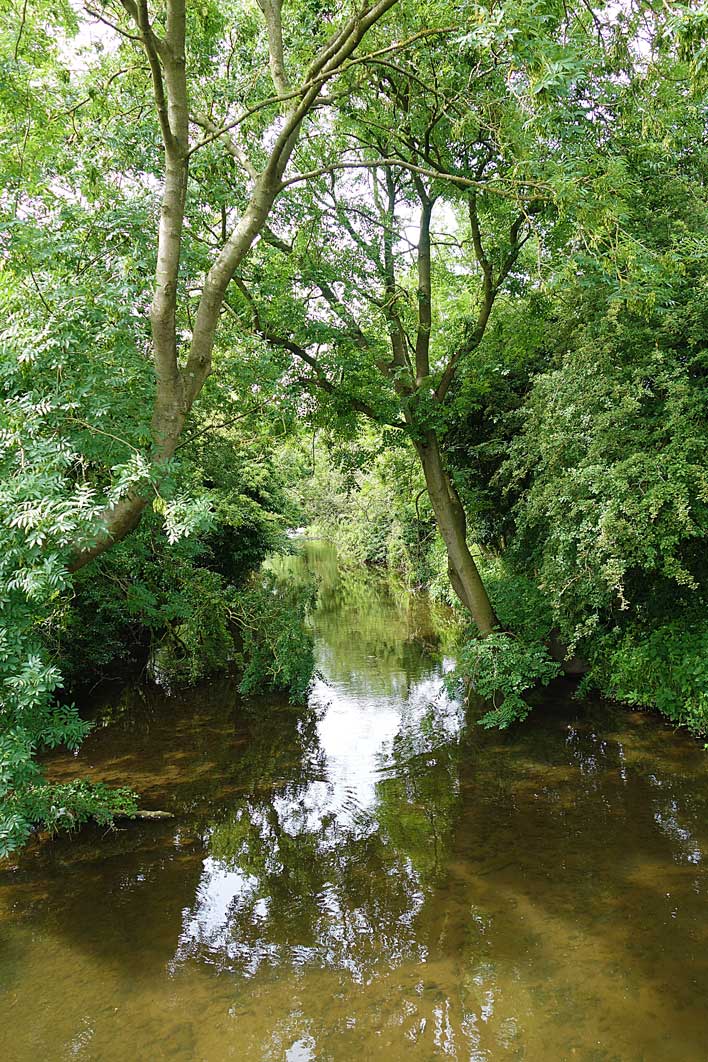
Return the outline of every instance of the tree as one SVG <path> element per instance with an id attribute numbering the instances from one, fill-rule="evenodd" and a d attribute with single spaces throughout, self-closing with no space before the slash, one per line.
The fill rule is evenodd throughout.
<path id="1" fill-rule="evenodd" d="M 303 128 L 335 101 L 327 87 L 346 69 L 363 37 L 396 1 L 382 0 L 320 19 L 305 4 L 286 13 L 292 46 L 284 48 L 281 4 L 265 2 L 260 13 L 242 5 L 202 5 L 197 12 L 179 1 L 150 9 L 142 0 L 85 9 L 109 29 L 92 47 L 82 43 L 88 22 L 70 3 L 5 9 L 0 27 L 7 76 L 0 95 L 3 171 L 3 246 L 1 295 L 6 327 L 2 349 L 2 374 L 0 626 L 2 715 L 0 738 L 0 851 L 23 843 L 33 824 L 69 828 L 92 815 L 104 821 L 135 804 L 132 795 L 79 784 L 62 787 L 47 785 L 34 756 L 39 749 L 63 742 L 76 747 L 88 729 L 73 707 L 56 703 L 62 674 L 47 650 L 47 622 L 71 587 L 68 569 L 76 571 L 134 530 L 152 500 L 178 537 L 197 527 L 196 513 L 159 494 L 171 476 L 186 420 L 212 369 L 224 288 L 253 243 L 283 185 L 284 173 Z M 252 391 L 243 415 L 259 405 Z M 219 418 L 208 417 L 200 430 L 208 432 Z"/>
<path id="2" fill-rule="evenodd" d="M 352 85 L 347 108 L 327 144 L 313 147 L 308 182 L 300 198 L 299 235 L 286 214 L 276 212 L 255 260 L 234 278 L 243 318 L 267 343 L 290 352 L 306 370 L 299 382 L 339 412 L 362 414 L 408 435 L 420 461 L 436 521 L 446 547 L 452 586 L 483 636 L 500 626 L 468 545 L 466 512 L 445 461 L 443 442 L 459 367 L 480 349 L 500 291 L 532 283 L 530 263 L 522 263 L 522 250 L 534 235 L 538 253 L 545 253 L 559 187 L 569 179 L 551 150 L 550 135 L 560 135 L 557 97 L 572 93 L 589 66 L 579 55 L 578 35 L 584 42 L 590 13 L 551 4 L 542 18 L 534 4 L 477 10 L 478 23 L 464 36 L 454 31 L 423 39 L 400 60 L 371 56 L 369 81 Z M 399 10 L 400 35 L 417 34 L 415 16 Z M 442 314 L 454 314 L 454 327 Z M 274 264 L 279 254 L 288 264 Z"/>
<path id="3" fill-rule="evenodd" d="M 474 4 L 464 25 L 450 0 L 380 0 L 334 12 L 310 0 L 188 5 L 109 0 L 86 10 L 104 35 L 86 47 L 87 18 L 70 3 L 5 6 L 0 23 L 5 75 L 0 93 L 3 182 L 0 298 L 6 322 L 0 358 L 3 399 L 0 441 L 0 688 L 2 692 L 0 778 L 6 813 L 0 841 L 15 845 L 34 822 L 76 822 L 96 811 L 108 819 L 117 805 L 84 789 L 61 794 L 43 784 L 33 756 L 42 745 L 79 741 L 86 728 L 75 711 L 55 703 L 61 673 L 48 650 L 48 621 L 67 600 L 72 575 L 134 531 L 150 508 L 147 537 L 163 517 L 170 539 L 205 529 L 211 469 L 230 467 L 229 450 L 242 442 L 227 426 L 267 408 L 352 433 L 362 415 L 377 424 L 385 446 L 407 445 L 419 463 L 446 548 L 452 585 L 484 636 L 509 624 L 496 614 L 467 543 L 473 473 L 460 459 L 472 394 L 484 411 L 481 443 L 500 440 L 489 425 L 506 400 L 515 410 L 517 493 L 513 518 L 507 493 L 502 541 L 523 523 L 577 540 L 585 534 L 595 561 L 607 543 L 597 522 L 559 503 L 556 451 L 577 452 L 576 424 L 565 437 L 547 420 L 554 386 L 569 407 L 575 385 L 591 418 L 619 385 L 615 362 L 628 354 L 637 321 L 616 311 L 634 298 L 648 313 L 673 297 L 692 314 L 698 305 L 666 270 L 700 276 L 703 246 L 679 211 L 656 214 L 688 243 L 683 255 L 660 233 L 643 243 L 632 205 L 657 158 L 636 167 L 618 130 L 636 142 L 649 122 L 676 129 L 705 62 L 700 5 L 684 5 L 678 14 L 640 2 L 617 7 L 550 0 Z M 577 297 L 598 326 L 570 357 L 550 344 L 561 375 L 537 380 L 538 305 L 553 306 L 548 320 L 575 328 L 579 317 L 558 309 L 557 291 L 541 291 L 549 277 L 558 286 L 592 289 L 596 297 Z M 686 521 L 680 507 L 695 505 L 701 481 L 691 450 L 690 487 L 658 520 L 644 507 L 645 544 L 679 567 L 701 537 L 701 520 Z M 504 337 L 502 318 L 527 356 L 517 388 L 535 390 L 527 405 L 501 380 L 506 354 L 493 365 L 487 355 Z M 674 398 L 701 378 L 693 325 L 664 388 Z M 669 135 L 672 169 L 702 188 L 703 165 L 688 166 L 703 136 L 700 107 L 693 144 Z M 703 405 L 671 406 L 680 467 Z M 228 535 L 245 526 L 238 512 L 244 484 L 229 480 Z M 563 569 L 533 544 L 525 547 L 533 576 Z M 593 380 L 592 340 L 603 343 L 605 390 Z M 655 449 L 663 435 L 641 417 L 637 438 Z M 681 87 L 673 104 L 667 100 L 658 56 Z M 180 460 L 195 439 L 211 453 L 202 460 Z M 608 454 L 620 436 L 613 426 L 596 434 Z M 156 625 L 172 612 L 154 601 L 149 610 Z M 642 370 L 619 380 L 623 387 L 642 386 Z M 275 510 L 252 497 L 266 526 Z M 201 541 L 183 553 L 200 568 Z M 494 506 L 496 484 L 485 482 L 485 505 Z M 615 274 L 619 291 L 607 296 L 606 276 Z M 132 572 L 130 547 L 116 560 Z M 265 533 L 253 544 L 252 557 L 271 539 Z M 682 518 L 690 544 L 674 533 Z M 633 489 L 626 475 L 616 494 Z"/>
<path id="4" fill-rule="evenodd" d="M 379 0 L 338 21 L 336 27 L 308 59 L 299 54 L 295 87 L 291 87 L 289 62 L 283 43 L 282 0 L 261 0 L 260 7 L 265 24 L 273 93 L 255 100 L 228 100 L 228 104 L 241 103 L 241 113 L 218 126 L 211 117 L 216 100 L 210 100 L 205 114 L 193 110 L 196 97 L 202 97 L 206 80 L 205 59 L 212 58 L 211 70 L 224 60 L 225 50 L 206 38 L 213 55 L 200 54 L 200 86 L 192 84 L 185 0 L 168 0 L 164 17 L 151 16 L 146 0 L 121 0 L 122 15 L 111 3 L 92 13 L 141 47 L 147 58 L 164 154 L 164 173 L 154 290 L 150 318 L 156 390 L 151 423 L 153 440 L 149 470 L 158 477 L 174 454 L 188 414 L 212 368 L 212 353 L 226 288 L 266 222 L 276 197 L 284 189 L 283 177 L 306 118 L 326 103 L 321 91 L 344 70 L 367 31 L 397 0 Z M 180 264 L 184 235 L 191 159 L 198 150 L 222 138 L 252 186 L 240 193 L 245 204 L 236 223 L 228 234 L 225 210 L 222 216 L 226 239 L 206 270 L 182 366 L 179 327 Z M 107 506 L 101 515 L 102 531 L 94 543 L 75 552 L 70 569 L 78 569 L 134 529 L 151 495 L 138 483 L 122 497 Z M 272 141 L 261 160 L 240 149 L 234 131 L 259 111 L 270 117 Z M 190 143 L 190 124 L 207 130 L 201 141 Z"/>

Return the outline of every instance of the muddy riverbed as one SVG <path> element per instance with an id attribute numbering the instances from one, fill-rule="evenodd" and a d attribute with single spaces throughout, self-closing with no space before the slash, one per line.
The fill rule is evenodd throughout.
<path id="1" fill-rule="evenodd" d="M 232 681 L 219 681 L 173 697 L 144 686 L 127 693 L 112 725 L 93 732 L 78 755 L 54 757 L 54 778 L 84 776 L 129 785 L 141 792 L 144 807 L 171 811 L 175 819 L 83 833 L 38 845 L 0 873 L 0 1058 L 19 1062 L 84 1059 L 106 1062 L 186 1060 L 473 1060 L 706 1062 L 708 1049 L 708 753 L 655 717 L 573 699 L 573 685 L 561 681 L 523 726 L 504 734 L 482 732 L 444 691 L 446 617 L 375 576 L 339 570 L 332 550 L 312 544 L 288 564 L 291 579 L 314 567 L 322 580 L 315 624 L 319 676 L 306 710 L 271 698 L 240 699 Z"/>

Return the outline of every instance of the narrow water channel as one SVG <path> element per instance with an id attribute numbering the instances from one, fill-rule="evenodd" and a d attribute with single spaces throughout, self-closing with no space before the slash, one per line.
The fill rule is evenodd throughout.
<path id="1" fill-rule="evenodd" d="M 315 620 L 319 677 L 306 711 L 272 699 L 241 700 L 227 681 L 171 697 L 143 688 L 126 697 L 111 726 L 94 732 L 77 757 L 57 756 L 51 768 L 56 779 L 84 775 L 137 788 L 146 807 L 169 809 L 176 818 L 107 832 L 94 829 L 38 846 L 0 873 L 0 1059 L 17 1062 L 88 1059 L 98 1062 L 261 1060 L 475 1060 L 705 1062 L 708 1055 L 708 757 L 701 746 L 650 716 L 574 700 L 563 683 L 520 729 L 492 735 L 465 724 L 462 708 L 442 692 L 446 619 L 378 578 L 339 570 L 332 550 L 313 544 L 290 564 L 289 578 L 314 566 L 322 582 Z"/>

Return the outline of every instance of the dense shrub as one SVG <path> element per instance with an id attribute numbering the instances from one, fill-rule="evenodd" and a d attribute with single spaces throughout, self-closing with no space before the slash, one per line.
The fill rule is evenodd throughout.
<path id="1" fill-rule="evenodd" d="M 655 707 L 675 723 L 686 726 L 699 735 L 708 735 L 708 626 L 704 618 L 686 617 L 666 623 L 648 631 L 641 632 L 631 628 L 624 631 L 617 630 L 597 639 L 593 647 L 592 671 L 584 683 L 585 688 L 593 686 L 608 695 L 630 705 L 641 707 Z"/>
<path id="2" fill-rule="evenodd" d="M 299 703 L 304 700 L 314 672 L 314 637 L 306 622 L 316 599 L 317 587 L 314 580 L 294 583 L 279 580 L 274 573 L 266 569 L 255 576 L 248 587 L 239 592 L 234 601 L 234 613 L 243 642 L 242 650 L 237 658 L 243 669 L 239 690 L 245 695 L 267 691 L 287 692 L 292 702 Z"/>
<path id="3" fill-rule="evenodd" d="M 470 685 L 476 694 L 493 705 L 478 721 L 483 727 L 504 729 L 517 721 L 523 721 L 531 711 L 531 706 L 524 694 L 540 685 L 545 685 L 560 674 L 560 667 L 550 656 L 546 648 L 539 642 L 526 642 L 506 633 L 494 633 L 483 639 L 472 637 L 461 645 L 457 654 L 456 668 L 448 682 L 455 688 Z"/>

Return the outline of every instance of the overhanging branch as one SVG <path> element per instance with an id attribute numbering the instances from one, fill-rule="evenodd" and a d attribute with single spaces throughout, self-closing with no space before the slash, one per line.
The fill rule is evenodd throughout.
<path id="1" fill-rule="evenodd" d="M 280 94 L 273 94 L 253 106 L 242 111 L 236 118 L 194 145 L 190 150 L 191 155 L 237 127 L 249 118 L 267 107 L 298 99 L 314 88 L 319 88 L 333 76 L 331 71 L 325 71 L 307 80 L 296 89 Z M 352 68 L 363 64 L 384 55 L 402 51 L 418 40 L 437 35 L 453 32 L 457 27 L 443 27 L 421 31 L 393 44 L 344 63 L 336 73 L 341 76 Z"/>
<path id="2" fill-rule="evenodd" d="M 480 181 L 457 174 L 416 165 L 396 157 L 385 157 L 370 161 L 362 161 L 356 160 L 334 163 L 309 171 L 295 175 L 280 182 L 279 191 L 295 184 L 315 179 L 320 176 L 340 171 L 362 169 L 399 169 L 432 179 L 437 179 L 452 183 L 462 188 L 483 190 L 503 197 L 516 199 L 521 190 L 538 192 L 551 190 L 540 183 L 524 181 L 519 186 L 509 181 L 510 188 L 503 188 L 496 184 Z"/>

